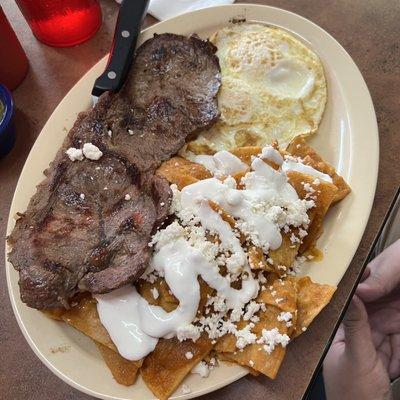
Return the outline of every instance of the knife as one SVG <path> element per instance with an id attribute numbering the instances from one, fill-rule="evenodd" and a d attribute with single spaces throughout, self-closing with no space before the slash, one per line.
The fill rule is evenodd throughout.
<path id="1" fill-rule="evenodd" d="M 121 88 L 125 80 L 134 59 L 134 55 L 137 41 L 140 33 L 142 23 L 147 11 L 149 0 L 123 0 L 121 4 L 115 30 L 113 41 L 107 65 L 105 71 L 96 80 L 92 92 L 93 107 L 95 106 L 101 94 L 107 91 L 118 92 Z"/>

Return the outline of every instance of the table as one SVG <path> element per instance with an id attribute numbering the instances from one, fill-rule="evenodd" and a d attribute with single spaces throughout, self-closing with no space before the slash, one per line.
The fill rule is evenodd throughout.
<path id="1" fill-rule="evenodd" d="M 306 389 L 332 329 L 347 299 L 373 239 L 392 197 L 400 183 L 400 141 L 398 137 L 400 129 L 400 43 L 400 3 L 396 0 L 339 0 L 332 2 L 321 0 L 279 0 L 259 1 L 253 0 L 248 2 L 272 5 L 298 13 L 316 23 L 333 35 L 347 50 L 359 67 L 371 92 L 379 124 L 381 150 L 381 160 L 376 198 L 369 222 L 360 246 L 332 301 L 312 325 L 307 334 L 298 338 L 295 345 L 290 346 L 278 378 L 274 382 L 262 377 L 246 377 L 204 398 L 238 400 L 246 397 L 250 400 L 267 399 L 291 400 L 300 399 Z M 27 79 L 13 92 L 17 108 L 16 121 L 18 138 L 15 147 L 8 156 L 0 160 L 0 237 L 5 237 L 7 216 L 14 189 L 24 162 L 35 139 L 55 107 L 77 80 L 109 50 L 118 7 L 113 0 L 102 0 L 104 21 L 100 30 L 92 40 L 78 47 L 66 49 L 51 48 L 36 42 L 14 2 L 7 0 L 0 0 L 0 4 L 11 22 L 27 53 L 31 66 Z M 60 380 L 43 365 L 30 349 L 18 327 L 12 311 L 7 292 L 4 267 L 0 279 L 0 385 L 2 398 L 17 400 L 27 399 L 34 400 L 50 399 L 54 400 L 73 399 L 81 400 L 91 398 L 75 390 Z M 4 261 L 4 246 L 0 245 L 0 264 Z M 147 16 L 146 25 L 154 23 L 155 19 Z"/>

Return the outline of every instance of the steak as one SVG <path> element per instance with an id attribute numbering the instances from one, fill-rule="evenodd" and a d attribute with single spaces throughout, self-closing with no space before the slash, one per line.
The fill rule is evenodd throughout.
<path id="1" fill-rule="evenodd" d="M 26 212 L 22 214 L 8 240 L 12 248 L 8 258 L 20 275 L 19 283 L 21 298 L 28 306 L 40 309 L 68 308 L 70 299 L 78 292 L 105 293 L 138 279 L 147 267 L 150 257 L 149 241 L 152 234 L 167 217 L 172 194 L 167 181 L 154 175 L 156 168 L 180 149 L 188 136 L 211 126 L 219 117 L 216 97 L 220 86 L 220 69 L 214 46 L 194 36 L 188 38 L 171 34 L 155 35 L 138 48 L 134 64 L 127 82 L 118 94 L 105 93 L 93 109 L 80 114 L 52 163 L 45 172 L 46 179 L 38 185 L 36 194 L 31 199 Z M 103 154 L 97 161 L 88 158 L 72 161 L 65 153 L 71 147 L 82 149 L 84 143 L 91 143 L 99 148 Z"/>

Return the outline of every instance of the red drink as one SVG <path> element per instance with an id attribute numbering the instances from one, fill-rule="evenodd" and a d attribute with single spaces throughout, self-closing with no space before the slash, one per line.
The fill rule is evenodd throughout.
<path id="1" fill-rule="evenodd" d="M 0 6 L 0 83 L 6 85 L 8 89 L 12 90 L 19 85 L 26 75 L 29 67 L 28 60 L 22 47 Z M 1 120 L 1 114 L 0 116 L 0 122 Z"/>
<path id="2" fill-rule="evenodd" d="M 15 0 L 29 24 L 34 34 L 39 40 L 48 45 L 56 47 L 67 47 L 76 45 L 85 41 L 94 36 L 101 24 L 101 9 L 98 0 Z"/>

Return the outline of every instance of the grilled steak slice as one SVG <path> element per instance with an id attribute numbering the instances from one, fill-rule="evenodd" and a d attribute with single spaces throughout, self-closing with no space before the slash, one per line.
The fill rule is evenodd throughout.
<path id="1" fill-rule="evenodd" d="M 94 109 L 80 115 L 54 160 L 45 172 L 46 178 L 38 187 L 26 211 L 18 221 L 8 241 L 12 248 L 8 258 L 20 275 L 19 282 L 22 302 L 37 309 L 68 307 L 69 301 L 78 291 L 89 291 L 93 293 L 104 293 L 136 280 L 147 267 L 150 255 L 148 245 L 151 235 L 168 215 L 171 193 L 166 181 L 154 175 L 155 170 L 163 160 L 167 159 L 183 145 L 186 137 L 213 124 L 218 117 L 216 97 L 220 84 L 219 65 L 212 45 L 195 37 L 186 38 L 178 35 L 164 34 L 150 39 L 140 47 L 129 79 L 119 94 L 104 94 Z M 99 160 L 71 161 L 65 153 L 69 147 L 82 148 L 84 143 L 93 143 L 104 153 Z"/>
<path id="2" fill-rule="evenodd" d="M 219 116 L 216 98 L 220 85 L 220 73 L 218 60 L 214 53 L 216 49 L 211 43 L 202 41 L 196 37 L 185 38 L 171 34 L 163 34 L 148 41 L 138 49 L 137 56 L 128 81 L 118 95 L 107 94 L 103 97 L 97 110 L 82 122 L 74 135 L 74 145 L 79 148 L 79 141 L 104 144 L 111 150 L 123 156 L 137 167 L 141 171 L 153 171 L 165 160 L 169 158 L 184 145 L 186 137 L 212 125 Z M 107 134 L 111 131 L 111 137 Z"/>

